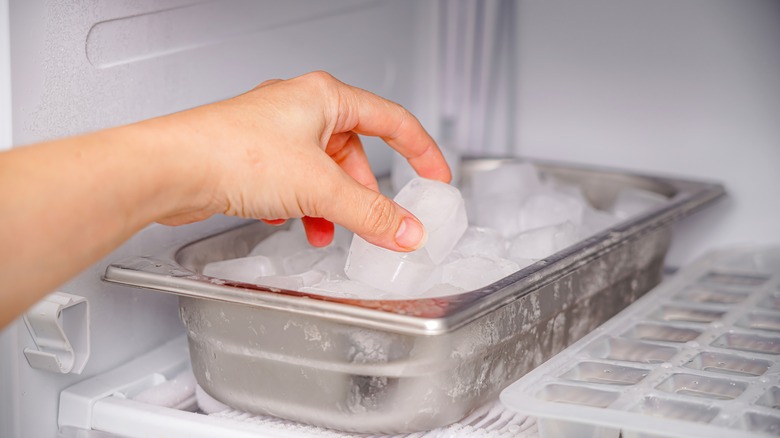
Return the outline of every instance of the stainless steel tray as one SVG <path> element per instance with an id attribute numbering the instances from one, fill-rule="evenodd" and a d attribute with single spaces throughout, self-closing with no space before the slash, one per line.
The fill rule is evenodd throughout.
<path id="1" fill-rule="evenodd" d="M 239 409 L 352 432 L 404 433 L 429 429 L 457 421 L 489 399 L 493 399 L 506 386 L 595 328 L 657 284 L 671 237 L 670 224 L 724 195 L 723 187 L 718 184 L 535 161 L 543 174 L 581 186 L 586 196 L 597 208 L 609 205 L 621 187 L 634 186 L 667 195 L 670 200 L 651 211 L 629 219 L 481 289 L 455 296 L 417 300 L 345 300 L 216 279 L 199 274 L 206 263 L 246 255 L 257 243 L 278 228 L 255 222 L 152 256 L 139 257 L 108 266 L 104 280 L 180 295 L 181 316 L 188 329 L 192 367 L 200 385 L 215 398 Z M 465 161 L 462 173 L 466 179 L 473 171 L 494 168 L 509 160 L 481 159 Z"/>

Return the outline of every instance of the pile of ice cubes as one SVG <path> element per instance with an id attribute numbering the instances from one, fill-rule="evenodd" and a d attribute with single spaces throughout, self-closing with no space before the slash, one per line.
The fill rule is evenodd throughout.
<path id="1" fill-rule="evenodd" d="M 510 162 L 491 170 L 474 173 L 462 189 L 465 196 L 454 186 L 405 174 L 405 178 L 393 177 L 396 186 L 410 178 L 393 199 L 420 219 L 427 231 L 428 241 L 421 249 L 407 253 L 394 252 L 376 246 L 338 226 L 333 243 L 323 248 L 315 248 L 308 245 L 301 221 L 295 220 L 288 229 L 275 232 L 256 246 L 247 257 L 211 263 L 205 266 L 203 274 L 211 277 L 335 297 L 367 299 L 404 299 L 453 295 L 486 286 L 612 225 L 621 220 L 644 212 L 665 201 L 665 196 L 638 189 L 623 189 L 609 211 L 598 210 L 590 205 L 578 187 L 543 179 L 533 164 Z"/>

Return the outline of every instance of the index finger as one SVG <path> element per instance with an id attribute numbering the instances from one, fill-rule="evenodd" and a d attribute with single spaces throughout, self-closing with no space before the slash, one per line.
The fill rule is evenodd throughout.
<path id="1" fill-rule="evenodd" d="M 353 131 L 361 134 L 381 137 L 390 146 L 406 158 L 411 165 L 420 176 L 449 183 L 451 179 L 451 173 L 448 165 L 436 143 L 425 130 L 415 116 L 402 106 L 367 91 L 343 84 L 338 89 L 340 100 L 336 125 L 337 132 Z"/>

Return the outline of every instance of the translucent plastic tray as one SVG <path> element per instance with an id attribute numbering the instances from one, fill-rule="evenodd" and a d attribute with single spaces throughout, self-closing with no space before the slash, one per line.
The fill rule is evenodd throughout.
<path id="1" fill-rule="evenodd" d="M 502 391 L 501 400 L 506 406 L 521 413 L 538 416 L 540 437 L 737 437 L 780 436 L 780 247 L 731 249 L 712 253 L 686 268 L 593 332 Z"/>

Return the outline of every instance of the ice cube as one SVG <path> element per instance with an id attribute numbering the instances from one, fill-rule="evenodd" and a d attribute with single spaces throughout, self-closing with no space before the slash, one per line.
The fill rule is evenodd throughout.
<path id="1" fill-rule="evenodd" d="M 321 270 L 310 270 L 299 274 L 282 276 L 281 275 L 258 277 L 255 281 L 256 284 L 269 287 L 297 291 L 301 289 L 301 288 L 313 286 L 324 281 L 327 277 L 327 273 Z"/>
<path id="2" fill-rule="evenodd" d="M 303 287 L 299 291 L 319 295 L 340 298 L 365 299 L 379 299 L 387 297 L 390 295 L 388 292 L 377 289 L 360 282 L 347 279 L 348 280 L 336 280 L 323 282 L 311 287 Z"/>
<path id="3" fill-rule="evenodd" d="M 583 217 L 583 223 L 581 228 L 580 237 L 584 238 L 605 230 L 611 227 L 619 221 L 617 217 L 610 213 L 592 208 L 586 208 Z"/>
<path id="4" fill-rule="evenodd" d="M 288 275 L 297 274 L 313 269 L 330 254 L 338 251 L 338 248 L 329 246 L 322 248 L 317 248 L 310 246 L 285 258 L 282 265 L 284 268 L 284 273 Z"/>
<path id="5" fill-rule="evenodd" d="M 281 266 L 271 258 L 261 255 L 256 256 L 232 259 L 210 263 L 204 266 L 203 275 L 221 279 L 249 283 L 254 283 L 257 276 L 263 276 L 276 275 L 282 272 Z"/>
<path id="6" fill-rule="evenodd" d="M 371 244 L 355 234 L 346 262 L 345 272 L 349 279 L 362 282 L 374 288 L 399 294 L 406 295 L 422 292 L 431 286 L 430 280 L 436 266 L 431 259 L 426 251 L 422 249 L 407 253 L 391 251 Z"/>
<path id="7" fill-rule="evenodd" d="M 470 212 L 473 224 L 481 227 L 492 228 L 500 232 L 502 236 L 507 237 L 513 236 L 521 231 L 519 220 L 522 206 L 522 201 L 517 197 L 510 195 L 501 195 L 479 198 L 473 198 L 471 205 Z"/>
<path id="8" fill-rule="evenodd" d="M 349 248 L 352 239 L 353 233 L 349 230 L 339 225 L 334 225 L 334 237 L 332 245 L 341 248 L 346 252 Z"/>
<path id="9" fill-rule="evenodd" d="M 512 239 L 509 248 L 509 258 L 520 263 L 525 260 L 530 260 L 534 261 L 542 259 L 551 255 L 567 247 L 576 242 L 578 237 L 577 229 L 571 222 L 565 222 L 561 224 L 539 228 L 527 231 L 518 235 Z"/>
<path id="10" fill-rule="evenodd" d="M 428 241 L 422 249 L 427 252 L 431 260 L 438 265 L 454 247 L 468 226 L 467 216 L 464 201 L 457 188 L 441 182 L 422 178 L 415 178 L 406 185 L 393 200 L 414 214 L 422 222 L 428 235 Z"/>
<path id="11" fill-rule="evenodd" d="M 295 253 L 311 247 L 307 240 L 303 226 L 302 221 L 296 219 L 293 220 L 289 229 L 276 231 L 256 245 L 249 254 L 249 256 L 262 255 L 272 257 L 278 257 L 282 258 L 287 257 Z"/>
<path id="12" fill-rule="evenodd" d="M 622 220 L 646 212 L 667 201 L 666 197 L 657 193 L 645 190 L 634 188 L 624 188 L 619 193 L 610 211 L 619 219 Z"/>
<path id="13" fill-rule="evenodd" d="M 583 200 L 566 194 L 548 191 L 531 195 L 524 203 L 521 210 L 519 220 L 519 227 L 521 232 L 525 231 L 554 225 L 566 222 L 570 222 L 575 225 L 579 225 L 582 223 L 584 211 L 586 206 Z"/>
<path id="14" fill-rule="evenodd" d="M 448 296 L 460 294 L 468 291 L 467 290 L 447 283 L 440 283 L 433 286 L 421 294 L 419 298 L 428 298 Z"/>
<path id="15" fill-rule="evenodd" d="M 586 198 L 583 193 L 581 187 L 556 180 L 552 179 L 545 186 L 548 190 L 571 196 L 581 200 L 584 202 L 587 202 Z"/>
<path id="16" fill-rule="evenodd" d="M 538 172 L 535 166 L 527 163 L 505 163 L 504 165 L 488 171 L 477 172 L 471 176 L 470 195 L 478 198 L 482 198 L 500 195 L 510 195 L 521 202 L 527 197 L 541 189 L 542 185 Z"/>
<path id="17" fill-rule="evenodd" d="M 394 154 L 392 163 L 391 174 L 392 188 L 397 193 L 410 181 L 418 176 L 416 172 L 404 157 L 399 154 Z M 450 147 L 445 147 L 440 145 L 440 149 L 445 159 L 449 166 L 452 175 L 451 184 L 457 185 L 460 179 L 460 174 L 461 160 L 460 153 L 457 149 Z"/>
<path id="18" fill-rule="evenodd" d="M 498 257 L 505 257 L 506 253 L 506 243 L 501 233 L 494 229 L 485 227 L 469 226 L 455 247 L 454 251 L 465 256 L 477 256 L 484 255 Z"/>
<path id="19" fill-rule="evenodd" d="M 344 269 L 346 262 L 348 250 L 337 247 L 332 250 L 328 251 L 324 258 L 322 259 L 313 266 L 314 269 L 318 269 L 328 273 L 328 279 L 345 279 L 346 275 Z"/>
<path id="20" fill-rule="evenodd" d="M 472 256 L 459 259 L 444 265 L 442 269 L 442 280 L 443 282 L 468 291 L 477 289 L 486 286 L 519 270 L 518 264 L 513 261 L 500 258 L 484 256 Z"/>

